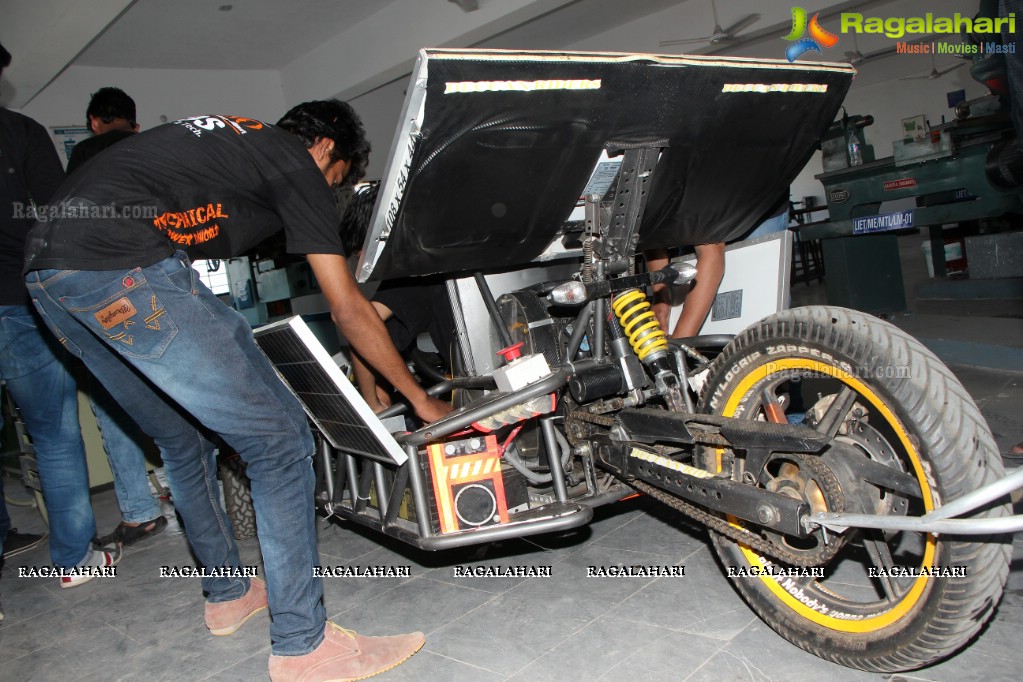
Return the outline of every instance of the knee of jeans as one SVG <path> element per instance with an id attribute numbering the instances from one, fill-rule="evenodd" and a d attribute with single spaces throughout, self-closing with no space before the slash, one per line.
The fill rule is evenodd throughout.
<path id="1" fill-rule="evenodd" d="M 84 445 L 77 413 L 71 414 L 68 409 L 60 418 L 49 423 L 49 428 L 39 429 L 32 433 L 33 445 L 37 451 L 42 450 L 49 457 L 66 459 L 84 457 Z"/>
<path id="2" fill-rule="evenodd" d="M 262 448 L 255 452 L 245 452 L 239 453 L 246 464 L 246 472 L 249 478 L 254 480 L 279 478 L 285 471 L 293 471 L 292 467 L 297 467 L 298 471 L 303 472 L 307 469 L 312 472 L 312 462 L 313 450 L 311 439 L 308 448 L 294 447 L 275 449 L 268 449 Z"/>

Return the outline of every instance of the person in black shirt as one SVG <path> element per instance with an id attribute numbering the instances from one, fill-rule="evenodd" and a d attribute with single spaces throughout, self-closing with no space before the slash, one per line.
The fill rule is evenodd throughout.
<path id="1" fill-rule="evenodd" d="M 76 144 L 72 151 L 66 171 L 68 175 L 73 174 L 90 159 L 107 148 L 139 131 L 140 127 L 136 120 L 136 106 L 134 100 L 121 89 L 113 87 L 105 87 L 92 94 L 87 110 L 87 123 L 94 136 Z"/>
<path id="2" fill-rule="evenodd" d="M 146 469 L 146 459 L 142 447 L 145 439 L 131 419 L 123 411 L 102 385 L 94 381 L 87 372 L 90 403 L 99 429 L 110 468 L 115 480 L 115 490 L 122 519 L 113 531 L 98 540 L 102 545 L 119 542 L 124 546 L 129 546 L 160 533 L 167 527 L 167 521 L 150 490 Z M 134 100 L 119 88 L 105 86 L 92 95 L 86 111 L 87 122 L 94 136 L 77 144 L 72 151 L 66 172 L 70 175 L 86 165 L 87 161 L 119 141 L 138 132 L 139 126 L 136 120 L 136 106 Z"/>
<path id="3" fill-rule="evenodd" d="M 195 554 L 205 568 L 239 567 L 238 550 L 216 493 L 214 449 L 206 433 L 217 433 L 247 464 L 267 582 L 232 575 L 203 578 L 207 625 L 213 634 L 229 635 L 269 602 L 272 646 L 270 672 L 273 680 L 360 678 L 391 668 L 416 652 L 426 641 L 421 633 L 379 638 L 363 637 L 325 622 L 321 581 L 312 577 L 317 560 L 311 457 L 315 448 L 303 409 L 256 346 L 247 322 L 202 285 L 188 258 L 230 258 L 283 229 L 288 251 L 306 256 L 335 320 L 357 351 L 400 391 L 423 421 L 432 421 L 451 411 L 448 405 L 428 396 L 409 373 L 374 309 L 360 293 L 346 263 L 337 232 L 337 215 L 330 186 L 358 180 L 364 172 L 369 149 L 361 123 L 350 105 L 334 100 L 299 104 L 275 125 L 237 116 L 202 115 L 176 121 L 125 139 L 92 160 L 89 173 L 75 174 L 57 192 L 52 218 L 36 223 L 26 245 L 26 278 L 33 301 L 55 333 L 88 367 L 160 448 L 176 506 Z"/>
<path id="4" fill-rule="evenodd" d="M 56 151 L 44 127 L 29 118 L 0 107 L 0 375 L 19 408 L 33 442 L 50 528 L 50 555 L 54 565 L 63 568 L 90 565 L 112 566 L 120 557 L 119 546 L 94 549 L 90 543 L 97 530 L 90 502 L 86 457 L 78 419 L 77 384 L 68 368 L 66 351 L 43 328 L 43 323 L 31 306 L 22 275 L 25 240 L 35 214 L 46 214 L 46 205 L 65 177 Z M 71 587 L 87 581 L 90 575 L 61 576 L 61 587 Z M 0 45 L 0 73 L 10 62 L 10 55 Z"/>
<path id="5" fill-rule="evenodd" d="M 404 354 L 414 347 L 420 334 L 427 331 L 446 365 L 454 344 L 455 325 L 444 279 L 436 277 L 418 277 L 383 282 L 371 298 L 371 302 L 385 324 L 389 337 L 399 352 Z M 378 195 L 379 184 L 359 188 L 348 200 L 340 223 L 340 235 L 346 252 L 353 254 L 360 253 Z M 352 366 L 360 393 L 374 411 L 379 412 L 391 405 L 390 392 L 379 383 L 377 374 L 365 364 L 358 353 L 352 353 Z"/>

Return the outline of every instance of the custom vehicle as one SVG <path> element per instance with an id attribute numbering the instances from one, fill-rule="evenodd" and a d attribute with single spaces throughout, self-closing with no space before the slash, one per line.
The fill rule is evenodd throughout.
<path id="1" fill-rule="evenodd" d="M 257 341 L 304 404 L 320 435 L 317 502 L 325 512 L 433 551 L 584 526 L 596 508 L 641 492 L 704 525 L 722 565 L 757 578 L 726 581 L 770 627 L 797 646 L 848 667 L 889 672 L 922 667 L 961 648 L 983 627 L 998 603 L 1008 574 L 1012 536 L 1023 520 L 1013 516 L 1007 494 L 1023 485 L 1020 474 L 1007 477 L 989 427 L 957 378 L 921 343 L 883 320 L 853 310 L 821 306 L 778 311 L 735 335 L 668 340 L 652 313 L 648 296 L 651 284 L 683 285 L 699 275 L 689 263 L 643 272 L 642 250 L 733 240 L 756 223 L 809 160 L 838 111 L 855 72 L 848 64 L 632 54 L 425 49 L 416 64 L 358 273 L 361 280 L 445 274 L 458 330 L 453 376 L 429 389 L 435 395 L 454 394 L 458 409 L 443 419 L 408 433 L 396 407 L 376 418 L 298 317 L 258 329 Z"/>

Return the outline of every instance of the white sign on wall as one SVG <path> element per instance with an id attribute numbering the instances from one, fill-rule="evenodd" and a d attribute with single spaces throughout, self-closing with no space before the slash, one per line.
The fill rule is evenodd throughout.
<path id="1" fill-rule="evenodd" d="M 83 125 L 76 126 L 51 126 L 51 133 L 58 151 L 61 156 L 65 166 L 66 166 L 71 156 L 71 152 L 75 145 L 84 140 L 91 137 L 92 133 L 88 127 Z"/>

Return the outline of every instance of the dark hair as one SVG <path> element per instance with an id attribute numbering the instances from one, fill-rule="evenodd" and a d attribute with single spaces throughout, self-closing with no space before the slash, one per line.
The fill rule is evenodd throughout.
<path id="1" fill-rule="evenodd" d="M 10 53 L 0 43 L 0 70 L 10 65 L 12 57 Z"/>
<path id="2" fill-rule="evenodd" d="M 373 183 L 357 189 L 348 200 L 340 225 L 340 234 L 344 253 L 349 256 L 362 248 L 376 201 L 378 195 L 379 183 Z"/>
<path id="3" fill-rule="evenodd" d="M 87 125 L 90 117 L 95 117 L 108 124 L 115 120 L 120 118 L 128 120 L 132 126 L 136 126 L 136 106 L 134 100 L 121 89 L 114 87 L 104 87 L 92 94 L 87 110 Z"/>
<path id="4" fill-rule="evenodd" d="M 331 163 L 342 160 L 351 162 L 351 168 L 344 182 L 355 185 L 365 175 L 370 148 L 361 120 L 349 104 L 335 99 L 307 102 L 293 107 L 277 122 L 277 126 L 298 137 L 307 148 L 311 148 L 319 138 L 333 139 L 334 145 L 331 155 Z"/>

